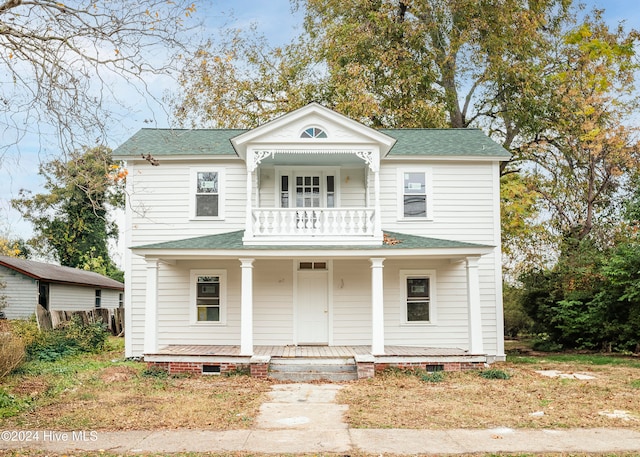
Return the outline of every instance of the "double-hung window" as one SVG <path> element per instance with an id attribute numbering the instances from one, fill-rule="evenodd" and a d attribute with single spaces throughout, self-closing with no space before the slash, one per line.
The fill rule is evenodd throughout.
<path id="1" fill-rule="evenodd" d="M 224 183 L 222 170 L 210 169 L 193 169 L 191 178 L 193 195 L 192 206 L 192 217 L 197 218 L 211 218 L 218 219 L 223 217 L 223 197 L 222 193 Z"/>
<path id="2" fill-rule="evenodd" d="M 401 285 L 401 305 L 403 309 L 402 315 L 404 323 L 411 324 L 418 324 L 433 323 L 435 320 L 435 271 L 431 270 L 402 270 L 400 275 Z"/>
<path id="3" fill-rule="evenodd" d="M 224 271 L 204 270 L 193 270 L 191 276 L 191 296 L 192 320 L 196 323 L 224 323 L 226 315 L 226 294 L 225 290 L 226 282 L 226 274 Z"/>
<path id="4" fill-rule="evenodd" d="M 432 219 L 433 210 L 431 173 L 430 169 L 413 169 L 409 170 L 399 170 L 399 177 L 400 198 L 399 205 L 399 219 L 403 220 L 424 219 Z"/>

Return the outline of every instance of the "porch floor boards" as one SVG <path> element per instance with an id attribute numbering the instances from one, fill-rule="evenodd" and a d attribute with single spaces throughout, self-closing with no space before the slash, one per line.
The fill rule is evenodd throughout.
<path id="1" fill-rule="evenodd" d="M 366 345 L 357 345 L 355 346 L 254 346 L 254 356 L 269 356 L 277 358 L 332 358 L 353 357 L 357 355 L 371 355 L 370 346 Z M 160 348 L 154 355 L 197 356 L 217 356 L 240 357 L 240 346 L 236 345 L 169 345 Z M 468 356 L 469 352 L 456 348 L 439 348 L 396 346 L 385 346 L 385 356 L 416 357 Z"/>

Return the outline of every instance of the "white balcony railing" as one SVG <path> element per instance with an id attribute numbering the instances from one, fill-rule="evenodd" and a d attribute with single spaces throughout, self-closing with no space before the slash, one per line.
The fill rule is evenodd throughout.
<path id="1" fill-rule="evenodd" d="M 275 237 L 279 236 L 296 237 L 315 237 L 319 236 L 332 237 L 373 237 L 375 233 L 375 224 L 374 218 L 375 212 L 373 208 L 253 208 L 252 213 L 252 237 Z"/>

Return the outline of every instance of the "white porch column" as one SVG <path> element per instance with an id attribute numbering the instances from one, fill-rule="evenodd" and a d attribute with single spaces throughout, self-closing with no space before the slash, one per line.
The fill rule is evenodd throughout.
<path id="1" fill-rule="evenodd" d="M 146 280 L 146 286 L 144 336 L 144 354 L 152 354 L 157 352 L 157 315 L 158 279 L 159 259 L 148 259 L 146 266 L 147 277 Z"/>
<path id="2" fill-rule="evenodd" d="M 469 352 L 473 354 L 484 354 L 483 345 L 482 322 L 480 299 L 480 288 L 478 267 L 479 257 L 466 257 L 467 280 L 468 300 L 468 316 L 469 322 L 468 326 L 469 332 Z"/>
<path id="3" fill-rule="evenodd" d="M 253 355 L 253 276 L 252 274 L 254 258 L 240 258 L 242 275 L 241 276 L 241 310 L 240 317 L 241 321 L 240 355 Z"/>
<path id="4" fill-rule="evenodd" d="M 384 291 L 383 282 L 383 266 L 384 258 L 371 258 L 372 282 L 372 341 L 371 350 L 373 355 L 384 355 L 384 304 L 383 295 Z"/>
<path id="5" fill-rule="evenodd" d="M 252 205 L 252 201 L 253 195 L 252 191 L 253 177 L 253 172 L 255 168 L 252 164 L 250 167 L 249 163 L 253 164 L 253 158 L 250 163 L 248 158 L 247 161 L 246 189 L 247 196 L 246 201 L 246 217 L 245 232 L 244 237 L 248 239 L 253 238 L 253 226 Z"/>
<path id="6" fill-rule="evenodd" d="M 374 176 L 374 196 L 375 200 L 374 205 L 375 210 L 374 219 L 374 236 L 378 237 L 381 239 L 383 238 L 383 234 L 381 224 L 381 215 L 380 192 L 380 180 L 378 167 L 373 168 Z"/>

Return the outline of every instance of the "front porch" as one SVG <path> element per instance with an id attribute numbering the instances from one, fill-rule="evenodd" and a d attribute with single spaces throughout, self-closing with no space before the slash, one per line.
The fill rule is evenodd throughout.
<path id="1" fill-rule="evenodd" d="M 302 367 L 306 367 L 308 373 L 319 374 L 314 378 L 306 378 L 331 380 L 332 376 L 326 375 L 326 367 L 339 365 L 343 367 L 339 371 L 343 373 L 351 367 L 354 374 L 354 378 L 332 378 L 336 380 L 371 378 L 378 372 L 390 367 L 405 368 L 419 368 L 431 371 L 457 371 L 483 368 L 489 360 L 485 354 L 472 354 L 465 350 L 454 348 L 441 348 L 398 346 L 385 346 L 383 355 L 372 355 L 371 346 L 364 345 L 350 346 L 254 346 L 253 356 L 242 355 L 240 345 L 169 345 L 159 348 L 154 354 L 145 354 L 144 359 L 147 363 L 164 368 L 170 373 L 220 374 L 238 371 L 247 371 L 254 377 L 268 378 L 274 366 L 296 366 L 295 371 L 299 374 Z M 325 367 L 322 371 L 319 367 Z"/>

